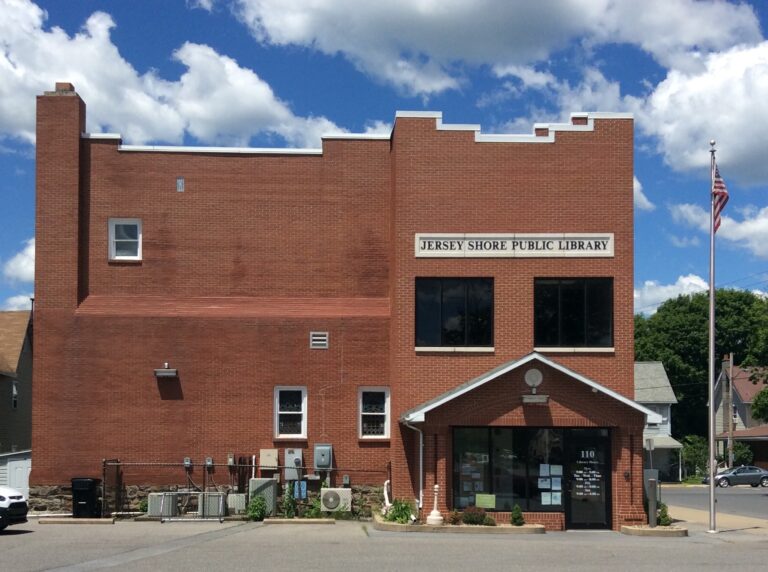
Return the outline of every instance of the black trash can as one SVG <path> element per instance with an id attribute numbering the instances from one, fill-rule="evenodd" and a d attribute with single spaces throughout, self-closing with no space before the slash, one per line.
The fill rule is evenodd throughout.
<path id="1" fill-rule="evenodd" d="M 71 478 L 73 506 L 72 511 L 74 518 L 96 518 L 101 517 L 100 489 L 101 479 L 89 478 Z"/>

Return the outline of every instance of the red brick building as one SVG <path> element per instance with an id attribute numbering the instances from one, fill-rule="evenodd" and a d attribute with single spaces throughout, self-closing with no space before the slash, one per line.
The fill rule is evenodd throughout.
<path id="1" fill-rule="evenodd" d="M 395 498 L 423 499 L 423 517 L 431 510 L 433 484 L 441 485 L 441 510 L 482 504 L 503 522 L 514 504 L 548 527 L 613 527 L 642 519 L 642 435 L 645 421 L 659 422 L 658 416 L 633 402 L 633 123 L 629 115 L 575 114 L 570 124 L 538 126 L 531 136 L 484 135 L 476 125 L 444 125 L 439 113 L 398 113 L 390 136 L 339 135 L 324 138 L 321 150 L 125 146 L 118 135 L 85 134 L 85 105 L 69 84 L 59 84 L 37 100 L 37 251 L 32 485 L 61 484 L 76 476 L 100 476 L 102 458 L 165 463 L 249 454 L 268 448 L 301 450 L 310 474 L 315 444 L 332 444 L 335 482 L 348 474 L 352 486 L 390 481 Z M 127 484 L 174 482 L 176 470 L 138 466 L 126 470 Z"/>

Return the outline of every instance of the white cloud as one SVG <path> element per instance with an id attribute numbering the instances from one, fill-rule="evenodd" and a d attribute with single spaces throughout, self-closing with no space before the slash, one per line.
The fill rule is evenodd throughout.
<path id="1" fill-rule="evenodd" d="M 5 299 L 2 305 L 2 310 L 7 311 L 14 311 L 27 310 L 31 309 L 31 298 L 33 297 L 33 293 L 17 295 Z"/>
<path id="2" fill-rule="evenodd" d="M 688 204 L 674 204 L 669 207 L 670 212 L 675 222 L 684 224 L 704 232 L 709 232 L 710 220 L 709 222 L 710 214 L 698 205 Z"/>
<path id="3" fill-rule="evenodd" d="M 689 237 L 680 237 L 673 235 L 669 235 L 669 240 L 675 247 L 680 248 L 685 248 L 699 246 L 701 242 L 697 236 Z"/>
<path id="4" fill-rule="evenodd" d="M 669 299 L 674 298 L 682 294 L 692 294 L 708 290 L 708 282 L 702 278 L 694 274 L 690 274 L 685 276 L 680 276 L 674 284 L 661 284 L 657 281 L 653 280 L 646 280 L 641 287 L 634 289 L 634 307 L 635 313 L 651 314 L 655 313 L 659 305 L 663 302 Z"/>
<path id="5" fill-rule="evenodd" d="M 388 135 L 391 134 L 394 125 L 390 122 L 386 122 L 379 120 L 369 121 L 365 126 L 364 134 L 384 134 Z"/>
<path id="6" fill-rule="evenodd" d="M 637 177 L 633 177 L 633 188 L 634 208 L 645 211 L 653 211 L 656 207 L 646 196 L 643 192 L 643 187 Z"/>
<path id="7" fill-rule="evenodd" d="M 600 12 L 600 4 L 589 0 L 568 0 L 556 3 L 518 3 L 483 0 L 441 2 L 404 0 L 362 3 L 356 0 L 338 0 L 332 3 L 309 0 L 238 0 L 238 15 L 259 42 L 275 45 L 300 45 L 331 55 L 341 54 L 362 71 L 412 94 L 428 95 L 460 87 L 462 80 L 461 65 L 515 65 L 545 59 L 551 51 L 565 45 L 574 35 L 586 32 Z"/>
<path id="8" fill-rule="evenodd" d="M 4 277 L 12 282 L 34 282 L 35 258 L 35 239 L 32 238 L 26 241 L 23 249 L 7 261 L 3 266 Z"/>
<path id="9" fill-rule="evenodd" d="M 742 220 L 725 216 L 721 216 L 721 225 L 716 235 L 718 240 L 724 240 L 738 247 L 749 250 L 753 255 L 761 258 L 768 259 L 768 206 L 760 209 L 746 209 L 741 211 Z M 687 204 L 670 205 L 670 211 L 674 221 L 695 228 L 704 233 L 709 233 L 709 213 L 703 208 L 697 205 Z"/>
<path id="10" fill-rule="evenodd" d="M 556 83 L 556 79 L 554 75 L 549 72 L 539 71 L 530 66 L 514 65 L 496 65 L 492 67 L 494 73 L 498 78 L 511 77 L 518 79 L 525 88 L 542 89 Z"/>
<path id="11" fill-rule="evenodd" d="M 192 8 L 196 8 L 205 10 L 210 12 L 214 9 L 215 0 L 187 0 L 187 5 Z"/>
<path id="12" fill-rule="evenodd" d="M 96 12 L 90 16 L 80 32 L 71 37 L 59 28 L 44 29 L 47 14 L 29 0 L 0 0 L 0 136 L 10 136 L 33 142 L 35 125 L 35 96 L 52 88 L 56 81 L 71 81 L 88 104 L 88 131 L 119 131 L 128 143 L 144 143 L 149 141 L 182 142 L 185 133 L 190 133 L 202 141 L 229 144 L 247 144 L 250 138 L 261 133 L 282 137 L 291 145 L 319 147 L 321 133 L 344 131 L 324 117 L 298 117 L 273 92 L 269 85 L 250 70 L 239 66 L 235 60 L 220 54 L 208 46 L 186 43 L 173 56 L 187 68 L 178 81 L 168 81 L 151 72 L 141 75 L 121 55 L 109 36 L 115 23 L 107 13 Z"/>
<path id="13" fill-rule="evenodd" d="M 699 170 L 703 176 L 707 175 L 710 161 L 709 141 L 714 138 L 717 142 L 719 167 L 725 180 L 736 179 L 748 183 L 768 181 L 768 163 L 764 159 L 764 149 L 768 147 L 768 107 L 764 104 L 768 97 L 768 41 L 754 46 L 739 46 L 724 52 L 711 54 L 703 58 L 701 69 L 689 72 L 672 69 L 646 101 L 635 109 L 640 129 L 658 139 L 658 148 L 669 165 L 678 170 Z"/>
<path id="14" fill-rule="evenodd" d="M 384 2 L 293 0 L 238 0 L 236 12 L 259 43 L 275 45 L 299 45 L 330 55 L 341 54 L 362 71 L 412 94 L 427 95 L 461 87 L 463 65 L 491 65 L 498 75 L 514 75 L 524 82 L 547 82 L 546 72 L 533 73 L 524 66 L 537 62 L 545 62 L 551 54 L 578 37 L 588 46 L 615 43 L 630 43 L 649 53 L 663 65 L 690 68 L 704 54 L 742 43 L 760 41 L 760 31 L 757 17 L 749 6 L 711 1 L 679 0 L 565 0 L 542 2 L 511 2 L 504 0 L 456 0 L 441 2 L 430 0 L 391 0 Z"/>
<path id="15" fill-rule="evenodd" d="M 733 4 L 728 2 L 689 0 L 616 0 L 601 2 L 602 12 L 594 27 L 588 41 L 596 44 L 616 42 L 633 44 L 651 55 L 665 68 L 692 69 L 698 66 L 702 55 L 723 50 L 738 44 L 756 43 L 762 39 L 759 21 L 753 9 L 748 4 Z"/>

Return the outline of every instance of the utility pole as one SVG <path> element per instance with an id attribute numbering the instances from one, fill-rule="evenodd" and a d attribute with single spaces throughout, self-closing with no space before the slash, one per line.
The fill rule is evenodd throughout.
<path id="1" fill-rule="evenodd" d="M 728 403 L 728 409 L 726 413 L 726 418 L 728 430 L 728 465 L 730 469 L 734 466 L 734 453 L 733 449 L 734 443 L 733 437 L 734 427 L 733 402 L 733 352 L 730 352 L 729 361 L 728 384 L 728 392 L 729 396 Z"/>
<path id="2" fill-rule="evenodd" d="M 730 379 L 731 381 L 729 356 L 723 356 L 721 364 L 721 369 L 720 378 L 721 382 L 720 387 L 721 401 L 722 433 L 729 437 L 729 432 L 731 416 L 731 402 Z M 727 467 L 730 468 L 732 466 L 730 453 L 731 447 L 730 437 L 724 445 L 723 452 L 724 459 L 727 459 Z"/>

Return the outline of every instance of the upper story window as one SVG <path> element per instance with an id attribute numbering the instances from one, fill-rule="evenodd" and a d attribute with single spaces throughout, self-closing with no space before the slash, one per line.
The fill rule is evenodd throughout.
<path id="1" fill-rule="evenodd" d="M 111 218 L 109 221 L 109 260 L 142 260 L 142 224 L 140 219 L 125 219 Z"/>
<path id="2" fill-rule="evenodd" d="M 307 396 L 306 387 L 277 387 L 275 390 L 275 437 L 282 437 L 306 438 L 307 434 Z"/>
<path id="3" fill-rule="evenodd" d="M 457 347 L 464 346 L 489 347 L 493 345 L 493 278 L 416 278 L 416 347 Z"/>
<path id="4" fill-rule="evenodd" d="M 18 393 L 18 384 L 17 380 L 12 382 L 11 401 L 11 406 L 14 410 L 18 409 L 18 400 L 19 402 Z"/>
<path id="5" fill-rule="evenodd" d="M 364 387 L 359 390 L 360 418 L 360 428 L 359 435 L 361 439 L 372 438 L 389 438 L 389 417 L 390 413 L 389 398 L 389 388 Z"/>
<path id="6" fill-rule="evenodd" d="M 608 348 L 613 346 L 613 278 L 536 278 L 534 288 L 534 346 L 539 347 Z"/>

